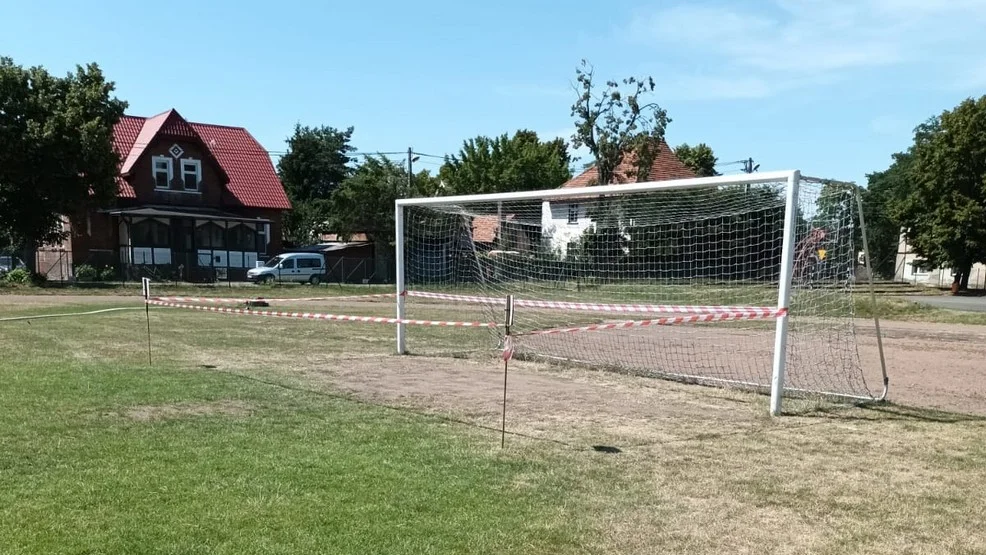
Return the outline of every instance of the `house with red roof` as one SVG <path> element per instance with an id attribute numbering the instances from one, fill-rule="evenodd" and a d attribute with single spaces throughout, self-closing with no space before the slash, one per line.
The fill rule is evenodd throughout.
<path id="1" fill-rule="evenodd" d="M 585 201 L 578 198 L 563 198 L 544 202 L 542 206 L 542 235 L 549 243 L 554 250 L 564 257 L 570 247 L 578 242 L 586 230 L 593 228 L 595 224 L 588 212 L 588 207 Z M 696 174 L 683 163 L 662 139 L 657 154 L 645 176 L 640 180 L 645 182 L 695 178 Z M 613 178 L 609 184 L 623 184 L 637 182 L 635 162 L 632 154 L 628 154 L 613 172 Z M 593 166 L 563 184 L 561 188 L 574 189 L 600 185 L 598 170 Z"/>
<path id="2" fill-rule="evenodd" d="M 192 281 L 211 280 L 220 275 L 232 280 L 245 278 L 246 270 L 282 249 L 282 215 L 292 207 L 266 151 L 245 128 L 190 122 L 173 109 L 151 117 L 123 116 L 114 128 L 114 146 L 121 159 L 116 204 L 110 208 L 71 217 L 70 251 L 75 265 L 118 266 L 129 276 L 150 275 Z"/>
<path id="3" fill-rule="evenodd" d="M 472 240 L 477 249 L 485 251 L 500 249 L 530 250 L 541 241 L 546 241 L 550 248 L 564 258 L 570 247 L 575 245 L 586 231 L 596 225 L 588 211 L 587 197 L 565 197 L 542 202 L 540 224 L 530 218 L 525 220 L 516 214 L 508 214 L 502 217 L 491 215 L 474 216 L 472 223 Z M 683 163 L 665 142 L 661 141 L 655 158 L 642 181 L 657 181 L 693 178 L 697 175 Z M 637 182 L 635 165 L 633 155 L 629 153 L 616 168 L 610 184 L 621 184 Z M 561 185 L 567 190 L 600 185 L 597 169 L 593 166 Z"/>

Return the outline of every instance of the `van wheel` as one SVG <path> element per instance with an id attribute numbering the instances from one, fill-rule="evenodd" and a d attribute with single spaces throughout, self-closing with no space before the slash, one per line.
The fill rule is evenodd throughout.
<path id="1" fill-rule="evenodd" d="M 262 277 L 261 283 L 265 285 L 272 285 L 274 281 L 274 277 L 270 275 L 269 275 Z"/>
<path id="2" fill-rule="evenodd" d="M 315 275 L 314 275 L 310 277 L 309 282 L 311 285 L 316 286 L 320 284 L 321 280 L 319 276 Z"/>

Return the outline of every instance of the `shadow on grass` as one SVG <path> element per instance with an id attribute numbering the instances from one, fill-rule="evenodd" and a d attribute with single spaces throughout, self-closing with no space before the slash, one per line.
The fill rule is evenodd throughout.
<path id="1" fill-rule="evenodd" d="M 913 421 L 943 423 L 948 424 L 953 423 L 986 422 L 986 416 L 946 411 L 935 409 L 907 406 L 885 401 L 877 403 L 861 403 L 857 405 L 827 405 L 807 407 L 800 410 L 793 410 L 784 412 L 789 416 L 841 420 L 870 421 Z"/>

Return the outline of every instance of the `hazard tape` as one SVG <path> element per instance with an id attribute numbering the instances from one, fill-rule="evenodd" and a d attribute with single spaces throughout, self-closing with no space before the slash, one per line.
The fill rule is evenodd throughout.
<path id="1" fill-rule="evenodd" d="M 775 309 L 773 315 L 736 313 L 732 314 L 705 314 L 623 322 L 591 325 L 578 327 L 558 328 L 525 332 L 515 335 L 549 335 L 567 333 L 587 332 L 640 327 L 674 325 L 702 322 L 710 322 L 765 319 L 786 315 L 787 309 Z"/>
<path id="2" fill-rule="evenodd" d="M 580 311 L 628 313 L 697 314 L 741 314 L 762 315 L 770 318 L 777 313 L 778 309 L 770 307 L 738 306 L 713 306 L 629 304 L 586 303 L 578 302 L 529 300 L 524 299 L 514 299 L 515 307 L 571 310 Z M 426 292 L 408 291 L 406 296 L 432 299 L 494 305 L 501 305 L 505 304 L 505 299 L 501 298 L 459 295 Z"/>
<path id="3" fill-rule="evenodd" d="M 368 323 L 399 324 L 447 327 L 480 327 L 493 328 L 497 327 L 497 323 L 419 320 L 364 316 L 342 315 L 319 313 L 309 313 L 257 310 L 235 308 L 215 306 L 201 306 L 170 302 L 157 299 L 150 299 L 146 302 L 151 305 L 166 307 L 187 309 L 218 313 L 287 318 L 318 320 L 347 321 Z"/>
<path id="4" fill-rule="evenodd" d="M 339 296 L 312 297 L 300 298 L 266 298 L 262 297 L 248 298 L 217 298 L 195 297 L 168 296 L 164 297 L 152 297 L 152 300 L 167 302 L 187 303 L 234 304 L 252 302 L 303 302 L 326 301 L 343 301 L 366 300 L 384 298 L 393 298 L 397 296 L 394 292 L 387 294 L 378 294 Z"/>

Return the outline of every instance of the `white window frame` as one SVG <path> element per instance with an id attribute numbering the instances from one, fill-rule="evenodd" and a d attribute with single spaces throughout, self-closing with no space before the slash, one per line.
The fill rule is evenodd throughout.
<path id="1" fill-rule="evenodd" d="M 200 188 L 199 186 L 202 180 L 202 169 L 201 160 L 189 158 L 184 158 L 180 160 L 180 166 L 182 181 L 182 187 L 185 192 L 199 192 Z M 185 177 L 193 172 L 186 171 L 186 164 L 195 165 L 195 188 L 189 188 L 185 183 Z"/>
<path id="2" fill-rule="evenodd" d="M 173 167 L 172 158 L 165 156 L 152 156 L 152 177 L 154 181 L 154 187 L 158 190 L 166 190 L 171 188 L 171 183 L 173 179 Z M 160 187 L 158 183 L 157 176 L 159 172 L 158 163 L 161 162 L 167 162 L 167 170 L 168 178 L 166 187 Z"/>

